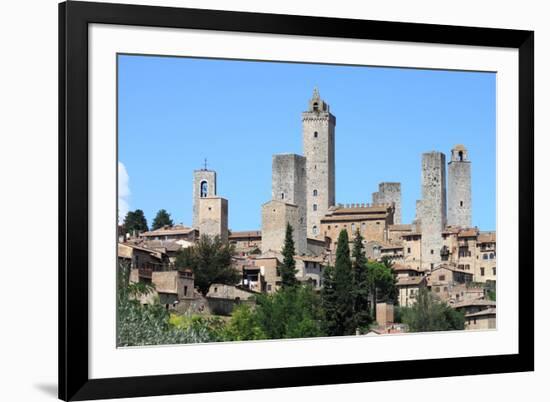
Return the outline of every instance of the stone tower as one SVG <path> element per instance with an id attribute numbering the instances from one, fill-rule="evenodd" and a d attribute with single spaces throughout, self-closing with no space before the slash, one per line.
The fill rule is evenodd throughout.
<path id="1" fill-rule="evenodd" d="M 422 201 L 420 205 L 421 213 L 420 219 L 421 223 L 422 249 L 422 267 L 425 269 L 432 269 L 441 262 L 440 252 L 443 245 L 442 235 L 441 234 L 446 225 L 446 189 L 445 154 L 439 152 L 433 151 L 422 155 L 422 169 L 421 173 Z"/>
<path id="2" fill-rule="evenodd" d="M 394 204 L 394 215 L 393 224 L 401 224 L 401 184 L 397 182 L 383 182 L 379 184 L 379 191 L 372 194 L 372 204 Z"/>
<path id="3" fill-rule="evenodd" d="M 464 227 L 471 227 L 472 216 L 471 201 L 471 163 L 468 159 L 467 149 L 462 145 L 456 145 L 451 151 L 451 159 L 448 165 L 448 191 L 449 189 L 447 211 L 449 225 Z"/>
<path id="4" fill-rule="evenodd" d="M 302 113 L 302 123 L 303 151 L 306 158 L 306 192 L 307 236 L 314 238 L 320 236 L 320 220 L 326 213 L 329 207 L 335 205 L 335 132 L 336 118 L 329 112 L 329 105 L 321 99 L 318 90 L 314 89 L 313 96 L 309 103 L 308 110 Z"/>
<path id="5" fill-rule="evenodd" d="M 216 172 L 212 170 L 208 170 L 205 165 L 205 169 L 196 170 L 194 171 L 193 184 L 193 228 L 199 228 L 199 211 L 200 207 L 199 202 L 201 197 L 202 198 L 216 195 Z"/>
<path id="6" fill-rule="evenodd" d="M 262 253 L 266 253 L 270 251 L 281 253 L 284 243 L 287 223 L 291 225 L 293 228 L 300 227 L 299 222 L 299 217 L 298 208 L 295 204 L 291 204 L 280 200 L 272 200 L 262 205 L 262 236 L 261 249 Z M 305 253 L 307 248 L 306 240 L 305 236 L 297 236 L 294 230 L 295 250 L 296 255 L 301 255 Z"/>
<path id="7" fill-rule="evenodd" d="M 272 200 L 276 200 L 295 205 L 297 208 L 297 223 L 293 224 L 294 234 L 294 240 L 297 245 L 297 249 L 305 250 L 306 246 L 307 221 L 306 206 L 306 158 L 302 156 L 294 154 L 275 154 L 272 160 Z"/>
<path id="8" fill-rule="evenodd" d="M 219 236 L 223 242 L 228 242 L 228 201 L 224 198 L 216 196 L 207 196 L 199 198 L 199 218 L 198 227 L 200 236 L 208 236 L 212 237 Z"/>

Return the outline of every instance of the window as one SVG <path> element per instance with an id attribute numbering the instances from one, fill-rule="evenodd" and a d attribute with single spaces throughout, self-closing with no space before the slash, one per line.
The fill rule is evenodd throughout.
<path id="1" fill-rule="evenodd" d="M 463 201 L 460 201 L 460 207 L 463 207 Z"/>
<path id="2" fill-rule="evenodd" d="M 445 275 L 440 275 L 439 278 L 440 281 L 444 281 L 445 279 Z"/>
<path id="3" fill-rule="evenodd" d="M 480 269 L 480 276 L 485 276 L 485 269 L 486 268 L 482 267 Z"/>
<path id="4" fill-rule="evenodd" d="M 313 109 L 314 111 L 318 111 L 318 108 L 319 106 L 317 102 L 316 101 L 313 105 Z"/>
<path id="5" fill-rule="evenodd" d="M 355 223 L 352 223 L 351 228 L 352 232 L 355 232 Z"/>
<path id="6" fill-rule="evenodd" d="M 187 296 L 188 287 L 186 286 L 184 286 L 184 296 Z"/>
<path id="7" fill-rule="evenodd" d="M 470 265 L 468 264 L 466 264 L 465 267 L 466 270 L 470 270 Z"/>
<path id="8" fill-rule="evenodd" d="M 204 180 L 200 182 L 200 197 L 203 198 L 208 196 L 208 182 Z"/>
<path id="9" fill-rule="evenodd" d="M 407 253 L 411 254 L 409 253 L 411 253 L 411 249 L 409 246 L 407 249 Z"/>
<path id="10" fill-rule="evenodd" d="M 313 204 L 313 211 L 317 211 L 317 204 Z"/>
<path id="11" fill-rule="evenodd" d="M 496 267 L 493 267 L 492 269 L 492 273 L 495 277 L 496 273 Z"/>
<path id="12" fill-rule="evenodd" d="M 318 194 L 318 193 L 317 189 L 314 189 L 313 192 L 313 196 L 317 196 Z"/>
<path id="13" fill-rule="evenodd" d="M 271 291 L 272 290 L 272 286 L 273 285 L 269 284 L 267 286 L 267 291 Z"/>
<path id="14" fill-rule="evenodd" d="M 285 197 L 284 193 L 281 193 L 281 199 L 284 199 Z"/>
<path id="15" fill-rule="evenodd" d="M 329 231 L 331 228 L 331 226 L 329 224 L 327 228 L 328 228 Z"/>
<path id="16" fill-rule="evenodd" d="M 318 232 L 318 229 L 316 225 L 315 224 L 312 228 L 312 231 L 315 236 Z"/>
<path id="17" fill-rule="evenodd" d="M 217 294 L 218 289 L 216 286 L 214 289 L 215 294 L 216 292 Z"/>
<path id="18" fill-rule="evenodd" d="M 316 130 L 314 133 L 314 138 L 318 138 L 318 133 Z"/>
<path id="19" fill-rule="evenodd" d="M 488 255 L 487 254 L 483 254 L 483 259 L 486 260 L 488 259 Z"/>
<path id="20" fill-rule="evenodd" d="M 494 253 L 490 253 L 489 257 L 490 259 L 494 259 Z"/>
<path id="21" fill-rule="evenodd" d="M 459 160 L 462 161 L 463 161 L 463 151 L 459 151 Z"/>
<path id="22" fill-rule="evenodd" d="M 434 254 L 434 250 L 432 249 L 430 250 L 430 254 L 434 255 L 432 254 Z"/>

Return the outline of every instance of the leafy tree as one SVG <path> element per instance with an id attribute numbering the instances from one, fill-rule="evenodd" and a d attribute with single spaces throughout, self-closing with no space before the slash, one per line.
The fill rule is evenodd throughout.
<path id="1" fill-rule="evenodd" d="M 353 300 L 354 313 L 357 326 L 364 328 L 368 326 L 372 321 L 372 317 L 370 312 L 369 293 L 369 287 L 368 262 L 364 251 L 363 238 L 358 229 L 354 238 L 352 251 L 353 267 L 353 292 L 354 302 Z"/>
<path id="2" fill-rule="evenodd" d="M 347 335 L 354 334 L 356 329 L 356 323 L 354 311 L 353 277 L 348 235 L 346 230 L 342 230 L 339 235 L 334 269 L 331 269 L 326 273 L 324 285 L 329 287 L 323 291 L 323 304 L 325 311 L 325 329 L 328 336 Z"/>
<path id="3" fill-rule="evenodd" d="M 139 233 L 144 231 L 148 231 L 147 221 L 143 212 L 141 209 L 137 209 L 134 211 L 129 211 L 124 219 L 123 227 L 126 233 Z"/>
<path id="4" fill-rule="evenodd" d="M 280 268 L 282 287 L 296 286 L 298 282 L 296 278 L 296 264 L 294 259 L 295 251 L 295 247 L 293 237 L 293 229 L 291 225 L 287 222 L 284 245 L 282 250 L 283 260 L 282 264 Z"/>
<path id="5" fill-rule="evenodd" d="M 436 299 L 427 289 L 423 288 L 419 292 L 417 296 L 416 303 L 411 307 L 405 308 L 401 308 L 401 319 L 403 323 L 407 324 L 411 332 L 443 331 L 450 330 L 460 330 L 464 329 L 464 315 L 460 312 L 455 310 L 447 304 Z"/>
<path id="6" fill-rule="evenodd" d="M 370 261 L 368 264 L 368 282 L 370 285 L 371 295 L 372 293 L 373 307 L 375 312 L 376 304 L 379 301 L 387 302 L 395 300 L 397 294 L 396 285 L 395 287 L 396 280 L 392 269 L 383 263 L 381 263 Z"/>
<path id="7" fill-rule="evenodd" d="M 142 305 L 139 300 L 140 296 L 147 295 L 155 289 L 151 285 L 129 282 L 129 266 L 121 264 L 118 271 L 117 314 L 117 345 L 122 347 L 127 346 L 157 345 L 164 344 L 209 342 L 218 340 L 216 335 L 207 325 L 197 325 L 187 328 L 179 328 L 169 323 L 169 315 L 165 308 L 157 302 L 149 305 Z"/>
<path id="8" fill-rule="evenodd" d="M 315 292 L 311 286 L 294 286 L 283 288 L 274 294 L 268 295 L 262 295 L 258 296 L 257 301 L 256 313 L 259 326 L 264 334 L 270 339 L 315 337 L 324 335 L 321 327 L 322 313 L 319 301 L 319 296 Z"/>
<path id="9" fill-rule="evenodd" d="M 233 310 L 231 318 L 229 322 L 224 329 L 224 340 L 231 341 L 237 341 L 254 340 L 267 339 L 267 337 L 260 325 L 257 314 L 255 312 L 249 305 L 242 304 Z"/>
<path id="10" fill-rule="evenodd" d="M 161 228 L 165 226 L 172 226 L 173 222 L 171 218 L 169 213 L 164 209 L 160 209 L 157 213 L 153 221 L 152 228 L 152 230 L 156 230 Z"/>
<path id="11" fill-rule="evenodd" d="M 322 314 L 318 295 L 311 286 L 292 286 L 281 289 L 275 293 L 267 295 L 263 294 L 257 296 L 255 309 L 245 305 L 241 305 L 234 310 L 231 318 L 225 329 L 224 340 L 247 340 L 315 337 L 324 335 L 321 326 Z"/>
<path id="12" fill-rule="evenodd" d="M 181 250 L 177 255 L 175 264 L 177 268 L 191 268 L 194 274 L 194 284 L 205 297 L 208 292 L 212 284 L 217 283 L 231 285 L 237 284 L 240 278 L 239 274 L 232 265 L 232 258 L 234 254 L 234 246 L 222 241 L 219 236 L 212 237 L 208 236 L 201 236 L 198 242 L 193 246 Z"/>

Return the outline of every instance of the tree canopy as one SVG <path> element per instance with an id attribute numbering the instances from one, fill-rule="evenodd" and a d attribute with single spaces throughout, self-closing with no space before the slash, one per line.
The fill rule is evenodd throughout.
<path id="1" fill-rule="evenodd" d="M 411 307 L 405 308 L 401 308 L 401 319 L 403 323 L 407 324 L 411 332 L 445 331 L 448 330 L 460 330 L 464 329 L 464 315 L 460 312 L 447 305 L 447 304 L 436 299 L 426 288 L 421 288 L 417 296 L 416 303 Z"/>
<path id="2" fill-rule="evenodd" d="M 137 209 L 134 211 L 129 211 L 124 219 L 123 226 L 126 233 L 138 233 L 148 231 L 147 221 L 145 217 L 144 213 L 141 209 Z"/>
<path id="3" fill-rule="evenodd" d="M 161 228 L 165 226 L 172 226 L 173 222 L 171 218 L 169 213 L 164 209 L 160 209 L 157 213 L 153 221 L 152 226 L 152 230 L 156 230 Z"/>
<path id="4" fill-rule="evenodd" d="M 208 236 L 201 236 L 199 240 L 192 246 L 181 250 L 177 255 L 175 264 L 178 269 L 189 268 L 193 271 L 195 287 L 205 296 L 208 292 L 212 284 L 217 283 L 221 284 L 234 285 L 239 282 L 240 276 L 232 265 L 232 258 L 234 254 L 234 246 L 222 241 L 219 236 L 212 237 Z"/>

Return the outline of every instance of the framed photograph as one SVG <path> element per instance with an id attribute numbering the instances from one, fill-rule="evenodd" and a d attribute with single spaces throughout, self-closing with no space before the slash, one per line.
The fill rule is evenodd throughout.
<path id="1" fill-rule="evenodd" d="M 59 293 L 59 397 L 66 401 L 528 371 L 534 370 L 534 141 L 534 31 L 250 13 L 71 1 L 59 5 Z"/>

